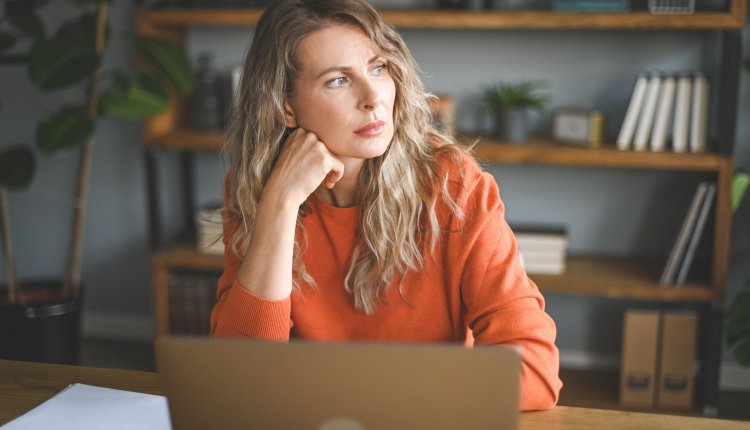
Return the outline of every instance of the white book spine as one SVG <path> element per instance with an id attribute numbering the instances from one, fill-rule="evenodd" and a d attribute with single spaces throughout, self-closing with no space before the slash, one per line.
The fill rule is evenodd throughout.
<path id="1" fill-rule="evenodd" d="M 707 134 L 709 82 L 702 74 L 697 74 L 693 80 L 693 94 L 691 120 L 690 135 L 690 151 L 694 153 L 706 152 L 706 140 Z"/>
<path id="2" fill-rule="evenodd" d="M 632 94 L 617 140 L 617 148 L 620 150 L 625 150 L 629 149 L 635 130 L 636 124 L 647 87 L 647 77 L 644 75 L 638 75 Z"/>
<path id="3" fill-rule="evenodd" d="M 651 139 L 651 151 L 664 151 L 666 147 L 666 141 L 667 131 L 673 110 L 675 89 L 675 78 L 672 76 L 667 76 L 662 80 L 657 112 Z"/>
<path id="4" fill-rule="evenodd" d="M 686 75 L 678 77 L 675 104 L 675 111 L 673 127 L 673 148 L 674 152 L 686 152 L 688 147 L 688 135 L 690 116 L 690 112 L 692 88 L 692 79 Z"/>
<path id="5" fill-rule="evenodd" d="M 640 115 L 633 145 L 636 151 L 643 151 L 647 149 L 648 141 L 654 119 L 655 110 L 661 84 L 661 77 L 658 75 L 653 75 L 649 80 L 645 96 L 643 108 Z"/>

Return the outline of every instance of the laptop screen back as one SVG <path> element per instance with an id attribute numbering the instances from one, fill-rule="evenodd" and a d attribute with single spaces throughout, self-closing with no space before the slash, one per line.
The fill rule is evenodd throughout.
<path id="1" fill-rule="evenodd" d="M 456 345 L 437 345 L 297 342 L 275 343 L 245 339 L 179 338 L 163 337 L 157 340 L 157 361 L 160 375 L 167 392 L 171 418 L 174 430 L 211 429 L 302 429 L 325 430 L 426 429 L 516 429 L 518 421 L 520 357 L 512 348 L 494 346 L 467 348 Z"/>

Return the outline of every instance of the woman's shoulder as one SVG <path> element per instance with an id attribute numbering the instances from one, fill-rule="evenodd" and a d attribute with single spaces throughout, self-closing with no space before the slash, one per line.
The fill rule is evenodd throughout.
<path id="1" fill-rule="evenodd" d="M 438 148 L 436 152 L 436 159 L 438 160 L 440 173 L 437 177 L 441 187 L 443 182 L 447 182 L 452 197 L 460 199 L 468 197 L 477 187 L 490 181 L 494 184 L 494 178 L 489 174 L 483 170 L 472 154 L 470 148 L 457 144 L 452 145 L 445 145 Z"/>

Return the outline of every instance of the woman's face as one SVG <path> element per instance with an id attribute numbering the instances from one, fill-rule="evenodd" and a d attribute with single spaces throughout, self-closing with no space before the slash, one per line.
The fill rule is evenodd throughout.
<path id="1" fill-rule="evenodd" d="M 388 64 L 377 45 L 369 39 L 360 28 L 335 24 L 306 36 L 298 47 L 298 58 L 301 65 L 301 71 L 294 85 L 294 92 L 288 98 L 285 106 L 287 111 L 286 122 L 288 127 L 301 127 L 316 134 L 329 150 L 340 157 L 359 159 L 368 159 L 382 155 L 388 147 L 394 134 L 393 117 L 393 107 L 395 96 L 395 85 L 388 69 Z"/>

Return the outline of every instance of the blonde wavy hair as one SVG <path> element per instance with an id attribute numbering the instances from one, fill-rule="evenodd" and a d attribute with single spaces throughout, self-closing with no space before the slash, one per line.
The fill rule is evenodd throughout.
<path id="1" fill-rule="evenodd" d="M 412 56 L 398 33 L 383 21 L 378 12 L 364 0 L 281 0 L 266 9 L 259 20 L 246 60 L 224 147 L 230 170 L 225 216 L 240 226 L 230 234 L 229 242 L 237 255 L 244 255 L 252 236 L 262 191 L 287 133 L 284 120 L 284 101 L 294 90 L 294 83 L 302 67 L 296 54 L 301 41 L 312 33 L 336 23 L 359 27 L 374 41 L 389 64 L 389 72 L 395 82 L 396 94 L 393 111 L 394 136 L 386 152 L 377 158 L 366 160 L 360 174 L 361 218 L 357 234 L 357 242 L 344 285 L 352 295 L 356 309 L 371 315 L 382 301 L 382 295 L 395 280 L 399 279 L 399 292 L 405 274 L 410 271 L 418 271 L 424 266 L 423 245 L 429 241 L 430 250 L 434 251 L 441 229 L 435 212 L 439 196 L 454 213 L 463 218 L 463 213 L 448 188 L 448 172 L 438 159 L 447 156 L 460 168 L 460 154 L 468 152 L 450 137 L 434 129 L 431 124 L 430 97 L 425 91 Z M 314 281 L 305 268 L 300 256 L 304 252 L 306 237 L 301 221 L 307 209 L 304 204 L 297 219 L 298 234 L 295 240 L 293 268 L 294 289 L 299 289 L 302 282 L 315 286 Z"/>

